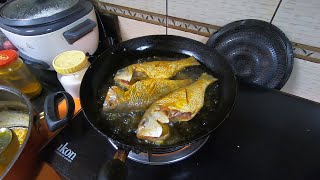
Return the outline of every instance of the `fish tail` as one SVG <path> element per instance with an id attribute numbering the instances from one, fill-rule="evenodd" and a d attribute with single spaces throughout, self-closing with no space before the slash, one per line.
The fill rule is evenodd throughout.
<path id="1" fill-rule="evenodd" d="M 212 77 L 214 76 L 209 75 L 206 73 L 202 73 L 202 74 L 199 78 L 199 80 L 201 80 L 209 84 L 213 83 L 213 82 L 217 81 L 217 78 Z"/>
<path id="2" fill-rule="evenodd" d="M 180 63 L 185 66 L 191 66 L 200 65 L 200 63 L 192 56 L 188 57 L 190 58 L 186 58 L 179 61 L 179 63 Z"/>

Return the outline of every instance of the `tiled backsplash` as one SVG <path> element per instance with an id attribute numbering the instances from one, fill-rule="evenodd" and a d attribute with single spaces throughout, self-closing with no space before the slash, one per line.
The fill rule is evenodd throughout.
<path id="1" fill-rule="evenodd" d="M 290 40 L 304 44 L 312 46 L 320 47 L 320 0 L 283 0 L 280 6 L 278 11 L 275 16 L 273 23 L 281 29 L 286 33 Z"/>
<path id="2" fill-rule="evenodd" d="M 96 0 L 100 12 L 115 14 L 119 16 L 120 29 L 123 40 L 127 40 L 136 37 L 154 34 L 164 34 L 184 36 L 206 43 L 208 37 L 222 26 L 233 21 L 243 19 L 258 19 L 270 21 L 284 31 L 289 38 L 293 42 L 295 57 L 295 62 L 292 74 L 282 91 L 315 101 L 320 102 L 320 10 L 320 1 L 316 0 L 307 0 L 303 1 L 293 0 L 261 0 L 257 1 L 253 0 L 229 0 L 225 1 L 221 0 L 188 0 L 184 1 L 170 0 L 157 0 L 153 1 L 141 0 L 133 0 L 129 1 L 119 0 Z"/>
<path id="3" fill-rule="evenodd" d="M 126 7 L 138 9 L 156 13 L 165 15 L 166 13 L 166 1 L 164 0 L 98 0 L 101 2 L 109 3 L 111 4 L 118 5 Z"/>
<path id="4" fill-rule="evenodd" d="M 192 33 L 179 30 L 170 28 L 168 28 L 168 35 L 174 35 L 181 36 L 193 39 L 199 41 L 203 43 L 206 43 L 208 39 L 208 37 L 203 36 L 196 34 L 194 34 Z"/>
<path id="5" fill-rule="evenodd" d="M 185 1 L 177 0 L 168 0 L 168 15 L 171 16 L 205 23 L 210 24 L 221 26 L 233 21 L 244 19 L 259 19 L 267 21 L 270 21 L 272 16 L 274 13 L 279 2 L 279 0 L 222 0 L 183 0 Z"/>
<path id="6" fill-rule="evenodd" d="M 140 21 L 130 19 L 122 17 L 119 17 L 119 27 L 121 32 L 121 36 L 123 41 L 137 37 L 151 35 L 162 34 L 166 34 L 166 28 L 162 26 L 152 24 Z"/>
<path id="7" fill-rule="evenodd" d="M 296 58 L 295 57 L 294 64 L 294 65 L 292 73 L 288 81 L 282 89 L 282 91 L 302 97 L 308 99 L 318 102 L 320 102 L 320 70 L 320 64 L 317 64 Z"/>

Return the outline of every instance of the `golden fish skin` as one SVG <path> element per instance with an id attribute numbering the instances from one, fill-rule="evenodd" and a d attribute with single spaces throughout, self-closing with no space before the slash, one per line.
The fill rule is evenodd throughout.
<path id="1" fill-rule="evenodd" d="M 200 64 L 195 58 L 191 56 L 191 57 L 185 59 L 174 61 L 154 61 L 135 64 L 133 64 L 124 68 L 119 70 L 116 74 L 114 78 L 115 83 L 123 87 L 128 88 L 129 86 L 137 80 L 153 78 L 163 79 L 167 79 L 175 75 L 180 71 L 185 68 L 191 66 L 200 65 Z"/>
<path id="2" fill-rule="evenodd" d="M 155 138 L 159 137 L 163 139 L 162 135 L 163 133 L 161 124 L 165 123 L 169 123 L 170 120 L 177 121 L 188 121 L 192 119 L 200 110 L 203 107 L 206 88 L 211 84 L 217 80 L 217 79 L 205 73 L 203 73 L 198 79 L 198 80 L 191 84 L 174 91 L 162 98 L 153 103 L 147 110 L 144 114 L 140 123 L 138 127 L 137 134 L 137 138 L 147 140 L 151 138 Z"/>
<path id="3" fill-rule="evenodd" d="M 108 90 L 103 107 L 103 110 L 107 112 L 123 112 L 138 111 L 147 109 L 153 102 L 161 98 L 171 92 L 179 88 L 189 85 L 192 81 L 191 79 L 181 80 L 156 79 L 155 79 L 146 79 L 148 80 L 143 80 L 135 82 L 126 92 L 117 86 L 113 86 Z"/>

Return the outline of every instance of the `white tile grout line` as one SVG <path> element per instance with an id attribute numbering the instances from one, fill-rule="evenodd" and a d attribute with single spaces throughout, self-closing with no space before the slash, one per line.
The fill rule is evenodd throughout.
<path id="1" fill-rule="evenodd" d="M 166 35 L 168 35 L 168 0 L 166 0 Z"/>
<path id="2" fill-rule="evenodd" d="M 275 16 L 276 16 L 276 12 L 277 13 L 280 6 L 282 2 L 282 0 L 280 0 L 275 10 L 275 12 L 274 12 L 272 17 L 270 21 L 270 23 L 271 25 L 273 21 Z"/>

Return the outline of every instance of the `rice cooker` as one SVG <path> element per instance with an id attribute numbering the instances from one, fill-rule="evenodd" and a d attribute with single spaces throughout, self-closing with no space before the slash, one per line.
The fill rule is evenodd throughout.
<path id="1" fill-rule="evenodd" d="M 52 61 L 57 55 L 65 51 L 72 50 L 79 50 L 91 55 L 97 50 L 99 39 L 99 34 L 96 16 L 94 8 L 91 2 L 87 0 L 13 0 L 4 4 L 0 9 L 0 29 L 6 36 L 17 48 L 22 59 L 27 63 L 32 65 L 37 68 L 53 70 Z"/>

